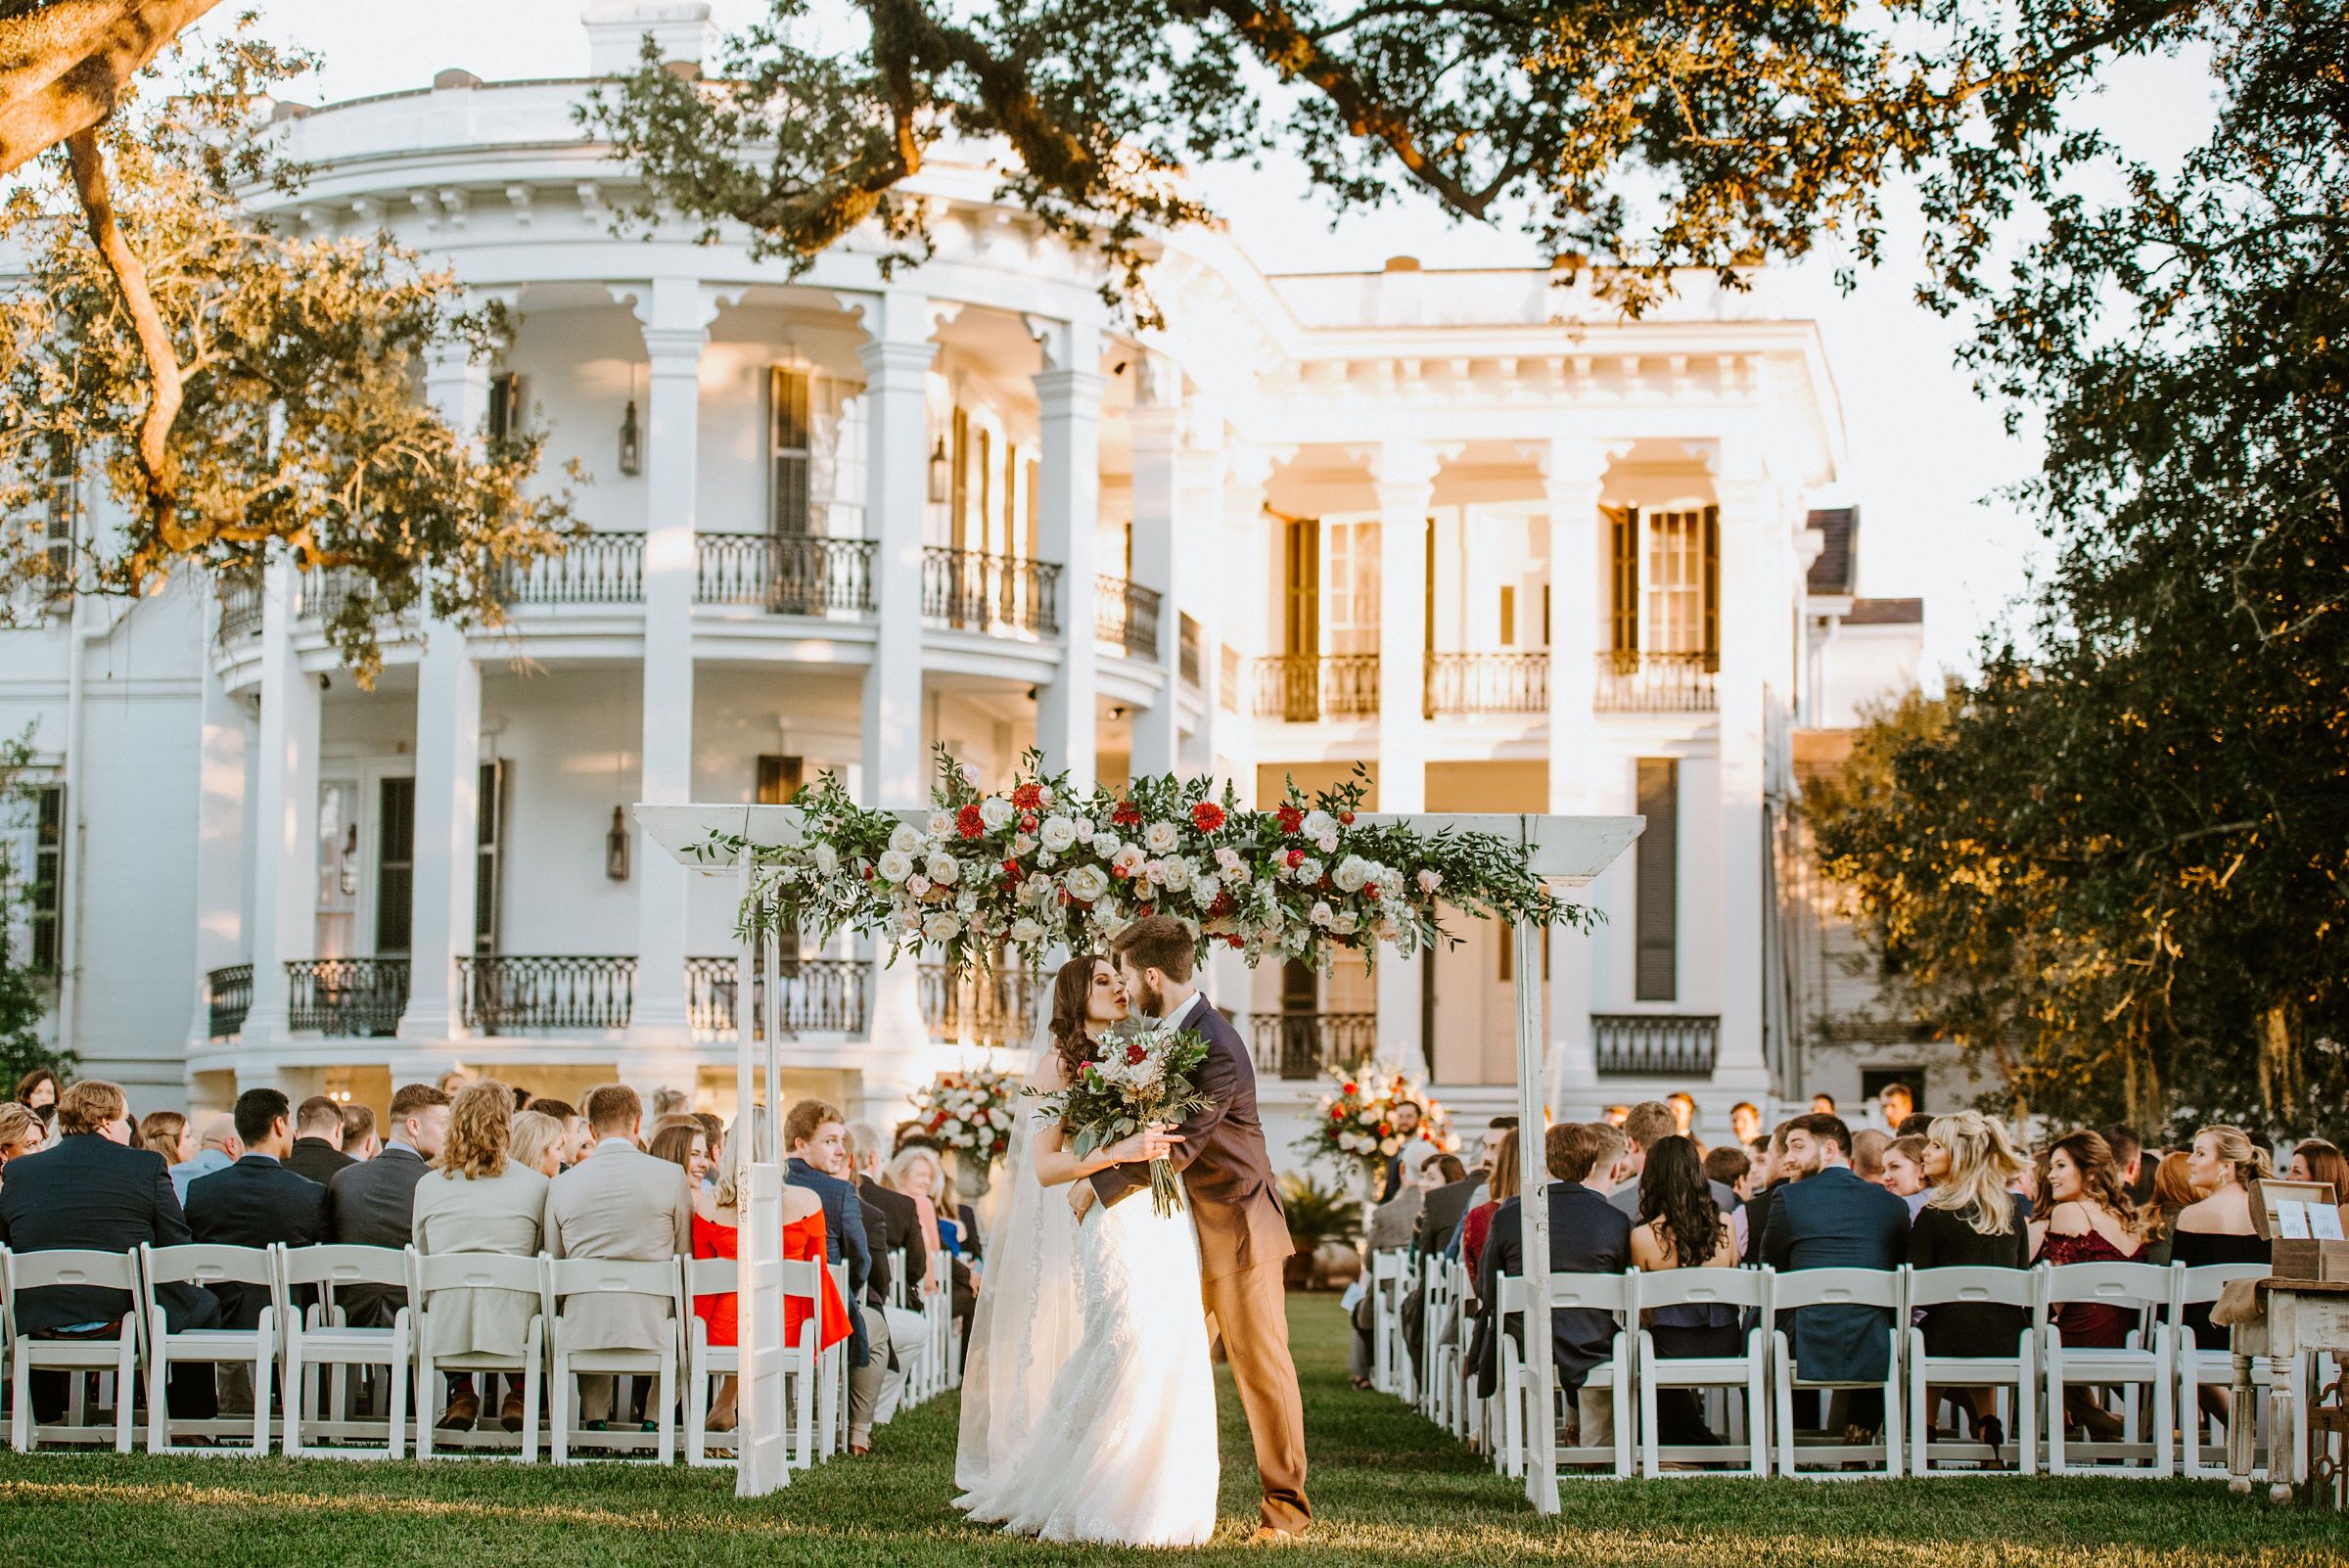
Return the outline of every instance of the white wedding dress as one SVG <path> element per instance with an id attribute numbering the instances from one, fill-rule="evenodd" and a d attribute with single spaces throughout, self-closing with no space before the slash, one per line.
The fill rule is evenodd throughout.
<path id="1" fill-rule="evenodd" d="M 967 1491 L 954 1501 L 975 1519 L 1044 1540 L 1147 1546 L 1192 1545 L 1207 1543 L 1215 1527 L 1219 1474 L 1218 1433 L 1195 1233 L 1188 1210 L 1161 1219 L 1143 1190 L 1074 1224 L 1064 1188 L 1042 1188 L 1016 1146 L 1010 1170 L 1014 1246 L 1041 1243 L 1004 1278 L 1000 1228 L 974 1336 L 956 1478 Z M 1075 1342 L 1054 1371 L 1051 1353 L 1073 1327 Z M 1015 1288 L 988 1306 L 999 1282 Z M 1037 1113 L 1031 1112 L 1022 1130 L 1033 1137 Z"/>

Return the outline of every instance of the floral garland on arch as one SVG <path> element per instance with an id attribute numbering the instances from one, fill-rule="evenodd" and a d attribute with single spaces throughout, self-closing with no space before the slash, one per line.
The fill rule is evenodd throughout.
<path id="1" fill-rule="evenodd" d="M 1319 1102 L 1318 1113 L 1295 1147 L 1310 1159 L 1355 1167 L 1373 1177 L 1384 1173 L 1387 1161 L 1416 1140 L 1429 1145 L 1423 1154 L 1456 1152 L 1458 1143 L 1444 1106 L 1426 1091 L 1416 1077 L 1364 1063 L 1359 1071 L 1333 1067 L 1328 1074 L 1331 1089 Z M 1394 1112 L 1405 1099 L 1419 1106 L 1422 1120 L 1415 1133 L 1405 1136 L 1394 1127 Z M 1416 1173 L 1406 1163 L 1406 1178 L 1416 1179 Z"/>
<path id="2" fill-rule="evenodd" d="M 1009 790 L 984 792 L 942 746 L 932 810 L 923 824 L 855 804 L 831 774 L 802 791 L 803 845 L 755 850 L 754 885 L 737 920 L 745 938 L 788 926 L 825 939 L 842 930 L 878 935 L 892 953 L 935 945 L 955 974 L 997 966 L 1008 948 L 1025 970 L 1038 972 L 1050 951 L 1099 951 L 1133 919 L 1155 912 L 1176 916 L 1193 932 L 1203 955 L 1217 945 L 1244 952 L 1252 964 L 1268 957 L 1325 967 L 1342 953 L 1372 959 L 1382 941 L 1406 957 L 1435 942 L 1459 940 L 1443 926 L 1444 907 L 1509 923 L 1587 924 L 1588 910 L 1555 898 L 1528 868 L 1521 847 L 1498 836 L 1448 829 L 1425 835 L 1398 822 L 1362 822 L 1363 773 L 1309 798 L 1293 784 L 1271 808 L 1241 808 L 1230 786 L 1168 775 L 1134 778 L 1124 791 L 1073 789 L 1065 775 L 1044 775 L 1039 752 L 1026 753 Z M 698 853 L 711 860 L 731 860 L 749 845 L 741 836 L 714 832 Z"/>

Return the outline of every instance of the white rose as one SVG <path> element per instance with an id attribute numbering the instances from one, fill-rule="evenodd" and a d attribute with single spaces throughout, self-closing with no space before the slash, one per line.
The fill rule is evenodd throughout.
<path id="1" fill-rule="evenodd" d="M 1238 852 L 1228 847 L 1219 847 L 1214 853 L 1216 861 L 1220 868 L 1227 872 L 1242 866 L 1243 862 Z"/>
<path id="2" fill-rule="evenodd" d="M 1368 862 L 1358 856 L 1349 854 L 1339 861 L 1332 875 L 1332 881 L 1339 890 L 1348 893 L 1359 892 L 1369 878 L 1371 868 Z"/>
<path id="3" fill-rule="evenodd" d="M 1076 825 L 1066 816 L 1054 815 L 1044 819 L 1039 828 L 1038 841 L 1043 850 L 1055 854 L 1066 852 L 1077 841 Z"/>
<path id="4" fill-rule="evenodd" d="M 1329 927 L 1334 921 L 1334 913 L 1330 905 L 1324 900 L 1316 900 L 1311 911 L 1310 917 L 1314 926 Z"/>
<path id="5" fill-rule="evenodd" d="M 1010 843 L 1011 852 L 1014 856 L 1025 857 L 1035 853 L 1036 849 L 1036 841 L 1030 836 L 1023 834 L 1015 834 Z"/>
<path id="6" fill-rule="evenodd" d="M 1122 845 L 1114 833 L 1103 832 L 1095 834 L 1091 837 L 1091 847 L 1094 853 L 1105 859 L 1113 858 L 1120 852 Z"/>
<path id="7" fill-rule="evenodd" d="M 894 847 L 880 854 L 876 863 L 876 870 L 881 879 L 887 883 L 896 884 L 904 882 L 912 871 L 912 863 L 909 853 Z"/>
<path id="8" fill-rule="evenodd" d="M 1252 877 L 1252 870 L 1243 862 L 1226 866 L 1221 873 L 1222 880 L 1235 886 L 1248 883 Z"/>
<path id="9" fill-rule="evenodd" d="M 1334 831 L 1316 837 L 1314 841 L 1317 848 L 1325 854 L 1335 853 L 1339 846 L 1339 839 Z"/>
<path id="10" fill-rule="evenodd" d="M 917 899 L 924 897 L 931 891 L 931 880 L 926 876 L 916 873 L 907 878 L 904 885 L 907 892 Z"/>
<path id="11" fill-rule="evenodd" d="M 1327 811 L 1315 809 L 1308 812 L 1302 821 L 1302 832 L 1306 838 L 1317 841 L 1336 833 L 1338 824 L 1335 818 Z"/>
<path id="12" fill-rule="evenodd" d="M 1049 808 L 1057 804 L 1055 791 L 1049 786 L 1038 786 L 1038 801 L 1044 807 Z"/>
<path id="13" fill-rule="evenodd" d="M 1076 818 L 1074 825 L 1077 837 L 1081 839 L 1091 839 L 1095 834 L 1095 826 L 1089 818 Z"/>
<path id="14" fill-rule="evenodd" d="M 920 836 L 910 824 L 901 823 L 893 830 L 889 842 L 889 850 L 910 855 L 919 846 Z"/>
<path id="15" fill-rule="evenodd" d="M 980 812 L 983 823 L 990 832 L 999 831 L 1013 819 L 1014 807 L 1008 800 L 1000 796 L 989 796 L 980 803 Z"/>
<path id="16" fill-rule="evenodd" d="M 925 919 L 922 928 L 924 937 L 932 942 L 944 943 L 956 935 L 960 928 L 960 923 L 954 915 L 941 911 L 932 914 Z"/>
<path id="17" fill-rule="evenodd" d="M 819 841 L 814 847 L 810 857 L 817 872 L 826 879 L 836 874 L 839 868 L 839 856 L 837 852 L 829 843 Z"/>
<path id="18" fill-rule="evenodd" d="M 929 817 L 927 822 L 928 832 L 934 837 L 944 837 L 954 830 L 955 820 L 951 814 L 944 811 L 934 811 Z"/>
<path id="19" fill-rule="evenodd" d="M 1404 1145 L 1404 1139 L 1396 1136 L 1391 1136 L 1381 1142 L 1379 1146 L 1382 1153 L 1391 1156 L 1399 1152 Z"/>
<path id="20" fill-rule="evenodd" d="M 1041 940 L 1044 928 L 1035 919 L 1023 916 L 1015 919 L 1009 929 L 1009 937 L 1015 944 L 1032 945 Z"/>
<path id="21" fill-rule="evenodd" d="M 1443 883 L 1442 873 L 1433 869 L 1423 869 L 1416 873 L 1415 882 L 1419 892 L 1423 895 L 1431 896 L 1438 892 Z"/>
<path id="22" fill-rule="evenodd" d="M 959 874 L 959 862 L 950 854 L 942 852 L 931 854 L 926 867 L 930 882 L 940 886 L 951 886 L 957 881 Z"/>
<path id="23" fill-rule="evenodd" d="M 1072 899 L 1091 904 L 1101 899 L 1108 890 L 1108 879 L 1098 866 L 1084 865 L 1070 872 L 1064 884 Z"/>
<path id="24" fill-rule="evenodd" d="M 1143 845 L 1153 853 L 1163 855 L 1174 850 L 1179 841 L 1179 833 L 1174 824 L 1169 821 L 1159 820 L 1148 823 L 1143 832 Z"/>
<path id="25" fill-rule="evenodd" d="M 1359 924 L 1359 917 L 1351 910 L 1338 912 L 1332 924 L 1332 930 L 1338 935 L 1353 935 L 1358 931 Z"/>

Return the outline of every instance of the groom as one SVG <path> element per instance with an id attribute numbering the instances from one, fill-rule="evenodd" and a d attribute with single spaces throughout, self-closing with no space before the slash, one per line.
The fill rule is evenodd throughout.
<path id="1" fill-rule="evenodd" d="M 1283 1266 L 1293 1246 L 1277 1197 L 1258 1111 L 1253 1067 L 1236 1031 L 1193 986 L 1194 945 L 1190 930 L 1172 916 L 1151 914 L 1127 927 L 1111 945 L 1128 993 L 1140 1014 L 1204 1037 L 1210 1048 L 1198 1084 L 1210 1106 L 1177 1129 L 1181 1140 L 1167 1157 L 1181 1175 L 1198 1234 L 1205 1310 L 1220 1334 L 1248 1420 L 1262 1479 L 1259 1543 L 1304 1536 L 1313 1517 L 1304 1490 L 1307 1466 L 1300 1394 L 1287 1341 Z M 1109 1206 L 1150 1186 L 1146 1163 L 1106 1168 L 1090 1177 L 1091 1193 Z M 1082 1192 L 1075 1201 L 1081 1221 L 1089 1203 Z"/>

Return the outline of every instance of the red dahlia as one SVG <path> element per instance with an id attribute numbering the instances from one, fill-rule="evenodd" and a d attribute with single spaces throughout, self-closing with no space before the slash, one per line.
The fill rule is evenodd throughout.
<path id="1" fill-rule="evenodd" d="M 1032 811 L 1041 808 L 1041 787 L 1034 782 L 1016 787 L 1012 794 L 1013 805 L 1025 811 Z"/>
<path id="2" fill-rule="evenodd" d="M 1025 814 L 1020 819 L 1020 828 L 1023 833 L 1035 833 L 1038 826 L 1038 820 L 1034 814 Z"/>
<path id="3" fill-rule="evenodd" d="M 1302 864 L 1307 857 L 1305 852 L 1301 850 L 1286 851 L 1286 863 L 1293 868 Z"/>
<path id="4" fill-rule="evenodd" d="M 1002 862 L 1002 869 L 1005 881 L 1016 883 L 1021 880 L 1022 875 L 1019 863 L 1016 859 L 1008 858 Z"/>
<path id="5" fill-rule="evenodd" d="M 1283 806 L 1277 809 L 1276 818 L 1280 832 L 1284 834 L 1294 834 L 1301 830 L 1305 814 L 1302 808 L 1291 806 Z"/>
<path id="6" fill-rule="evenodd" d="M 979 807 L 975 804 L 962 807 L 957 813 L 957 827 L 961 836 L 967 839 L 980 838 L 985 832 L 985 820 Z"/>
<path id="7" fill-rule="evenodd" d="M 1137 1042 L 1128 1045 L 1126 1054 L 1126 1059 L 1129 1065 L 1138 1065 L 1146 1059 L 1147 1051 L 1145 1047 Z"/>
<path id="8" fill-rule="evenodd" d="M 1130 802 L 1122 802 L 1113 809 L 1111 820 L 1114 825 L 1125 827 L 1138 825 L 1142 819 L 1139 809 Z"/>
<path id="9" fill-rule="evenodd" d="M 1220 806 L 1213 802 L 1200 802 L 1193 807 L 1191 814 L 1196 828 L 1203 833 L 1213 833 L 1222 825 L 1225 819 L 1225 813 Z"/>

